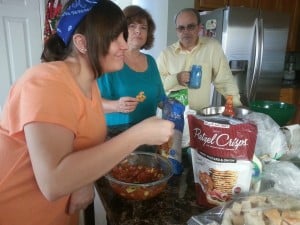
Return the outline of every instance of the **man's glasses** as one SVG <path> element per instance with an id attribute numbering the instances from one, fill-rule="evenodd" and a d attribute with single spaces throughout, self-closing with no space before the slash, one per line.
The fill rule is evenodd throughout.
<path id="1" fill-rule="evenodd" d="M 197 26 L 196 24 L 189 24 L 185 27 L 186 26 L 180 26 L 176 27 L 176 30 L 180 33 L 181 33 L 186 30 L 187 31 L 194 31 Z"/>

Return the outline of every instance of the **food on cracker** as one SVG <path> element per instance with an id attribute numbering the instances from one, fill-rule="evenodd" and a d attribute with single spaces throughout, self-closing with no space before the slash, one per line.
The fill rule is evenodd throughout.
<path id="1" fill-rule="evenodd" d="M 142 91 L 140 91 L 138 95 L 137 94 L 136 98 L 139 102 L 143 102 L 146 98 L 145 93 Z"/>

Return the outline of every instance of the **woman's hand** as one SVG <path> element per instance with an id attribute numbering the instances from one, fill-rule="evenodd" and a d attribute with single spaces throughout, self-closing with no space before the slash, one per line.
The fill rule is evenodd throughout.
<path id="1" fill-rule="evenodd" d="M 154 116 L 147 119 L 146 119 L 139 123 L 134 126 L 133 125 L 133 129 L 137 129 L 138 136 L 143 139 L 141 144 L 156 145 L 160 145 L 168 141 L 171 136 L 172 138 L 172 136 L 174 132 L 174 123 L 170 121 L 158 118 Z"/>
<path id="2" fill-rule="evenodd" d="M 68 214 L 72 214 L 80 210 L 84 209 L 93 202 L 95 194 L 94 193 L 94 188 L 93 184 L 90 184 L 72 193 L 70 197 L 68 206 L 67 207 L 67 212 Z"/>
<path id="3" fill-rule="evenodd" d="M 139 103 L 137 99 L 132 97 L 121 97 L 117 102 L 117 111 L 123 113 L 129 113 L 135 110 L 137 106 L 138 102 Z"/>

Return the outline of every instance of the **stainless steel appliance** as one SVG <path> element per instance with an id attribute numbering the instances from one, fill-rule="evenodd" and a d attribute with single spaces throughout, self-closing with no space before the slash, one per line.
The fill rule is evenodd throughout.
<path id="1" fill-rule="evenodd" d="M 247 106 L 251 101 L 260 99 L 267 100 L 279 100 L 280 87 L 284 73 L 285 54 L 289 27 L 289 18 L 287 14 L 264 11 L 256 9 L 241 7 L 227 7 L 208 12 L 200 12 L 201 20 L 203 27 L 202 35 L 214 37 L 220 41 L 229 62 L 230 67 L 239 87 L 242 103 Z M 224 104 L 221 95 L 214 92 L 212 106 L 218 106 Z"/>

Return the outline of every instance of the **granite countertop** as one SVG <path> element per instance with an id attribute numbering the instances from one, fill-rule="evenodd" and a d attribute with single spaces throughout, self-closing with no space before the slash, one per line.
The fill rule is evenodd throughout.
<path id="1" fill-rule="evenodd" d="M 113 192 L 105 178 L 99 179 L 95 184 L 96 189 L 101 199 L 107 214 L 107 220 L 109 225 L 152 225 L 156 224 L 163 225 L 182 225 L 187 223 L 191 216 L 197 215 L 206 210 L 198 205 L 196 203 L 196 195 L 194 183 L 193 172 L 191 163 L 186 154 L 183 156 L 184 164 L 184 172 L 179 176 L 174 176 L 169 180 L 167 188 L 159 195 L 151 199 L 143 201 L 139 201 L 127 200 L 119 196 Z"/>

